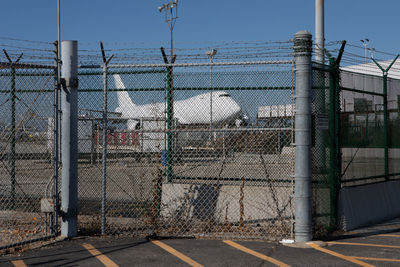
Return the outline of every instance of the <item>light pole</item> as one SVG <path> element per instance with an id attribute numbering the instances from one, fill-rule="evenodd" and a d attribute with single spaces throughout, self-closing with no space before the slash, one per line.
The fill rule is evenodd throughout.
<path id="1" fill-rule="evenodd" d="M 170 1 L 167 3 L 163 5 L 158 7 L 158 11 L 161 12 L 164 10 L 165 12 L 166 19 L 165 21 L 167 24 L 170 30 L 170 47 L 171 49 L 170 62 L 172 62 L 173 54 L 173 31 L 176 21 L 177 17 L 178 19 L 178 13 L 177 15 L 178 10 L 177 8 L 178 4 L 178 0 L 173 0 L 175 1 Z M 171 14 L 169 19 L 167 19 L 167 13 Z M 173 14 L 173 10 L 175 7 L 175 15 Z"/>
<path id="2" fill-rule="evenodd" d="M 172 159 L 173 137 L 170 131 L 173 127 L 174 110 L 173 83 L 173 69 L 172 65 L 167 66 L 167 72 L 166 101 L 167 99 L 166 112 L 167 122 L 166 124 L 168 132 L 166 137 L 167 157 L 167 181 L 171 183 L 173 175 L 172 168 Z M 161 50 L 163 57 L 165 63 L 173 64 L 175 60 L 175 57 L 173 53 L 173 31 L 175 24 L 177 17 L 178 19 L 177 12 L 178 0 L 174 0 L 167 3 L 163 5 L 158 7 L 159 12 L 165 11 L 166 22 L 170 30 L 170 38 L 171 54 L 169 63 L 163 48 Z M 168 20 L 167 18 L 167 13 L 171 14 Z M 175 7 L 175 16 L 173 13 Z"/>
<path id="3" fill-rule="evenodd" d="M 366 38 L 359 41 L 363 42 L 362 43 L 364 47 L 364 51 L 365 65 L 367 62 L 367 46 L 369 45 L 370 41 L 368 38 Z"/>
<path id="4" fill-rule="evenodd" d="M 374 59 L 375 48 L 371 47 L 370 50 L 371 58 Z"/>
<path id="5" fill-rule="evenodd" d="M 209 59 L 211 64 L 210 67 L 210 72 L 209 76 L 210 80 L 210 130 L 212 127 L 212 93 L 213 93 L 212 88 L 212 70 L 213 66 L 212 64 L 213 58 L 217 52 L 217 50 L 215 49 L 211 49 L 213 50 L 206 51 L 206 55 L 207 55 Z"/>
<path id="6" fill-rule="evenodd" d="M 169 62 L 162 47 L 161 50 L 165 64 L 174 64 L 176 58 L 173 53 L 173 31 L 177 17 L 178 11 L 177 5 L 178 7 L 178 0 L 173 0 L 163 5 L 158 7 L 159 12 L 165 11 L 165 20 L 170 30 L 170 58 Z M 171 123 L 173 116 L 173 108 L 174 104 L 173 95 L 173 68 L 174 67 L 170 66 L 166 68 L 168 72 L 167 81 L 167 113 L 169 114 L 167 119 L 168 123 Z M 168 13 L 170 14 L 170 18 L 167 20 Z M 175 16 L 173 11 L 175 7 Z"/>

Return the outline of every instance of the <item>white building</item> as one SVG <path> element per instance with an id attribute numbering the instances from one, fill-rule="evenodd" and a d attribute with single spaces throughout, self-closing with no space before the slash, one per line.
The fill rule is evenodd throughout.
<path id="1" fill-rule="evenodd" d="M 370 63 L 341 67 L 341 86 L 345 88 L 383 94 L 383 74 L 381 69 L 373 62 Z M 341 96 L 341 108 L 343 112 L 357 112 L 357 102 L 361 104 L 368 104 L 368 112 L 378 112 L 383 110 L 383 97 L 375 95 L 358 93 L 346 90 L 343 90 Z M 388 73 L 387 94 L 388 92 L 388 111 L 396 111 L 399 109 L 400 89 L 400 59 L 398 59 L 392 66 Z M 387 61 L 383 61 L 377 62 L 385 69 L 391 64 L 393 60 L 389 60 Z"/>

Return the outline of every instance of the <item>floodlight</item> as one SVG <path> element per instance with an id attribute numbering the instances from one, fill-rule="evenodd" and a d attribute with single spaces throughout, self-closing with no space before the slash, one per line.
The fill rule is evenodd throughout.
<path id="1" fill-rule="evenodd" d="M 172 65 L 173 57 L 173 31 L 176 19 L 178 18 L 177 13 L 178 0 L 168 0 L 170 1 L 158 7 L 158 11 L 161 13 L 163 11 L 165 11 L 166 20 L 164 21 L 167 23 L 170 30 L 171 36 L 171 62 L 170 62 Z M 168 20 L 167 17 L 169 14 L 170 18 Z M 175 12 L 173 12 L 173 10 L 175 7 Z"/>
<path id="2" fill-rule="evenodd" d="M 209 51 L 206 51 L 206 54 L 207 56 L 212 58 L 217 52 L 217 49 L 212 49 L 211 51 L 207 50 Z"/>
<path id="3" fill-rule="evenodd" d="M 368 38 L 364 38 L 366 39 L 360 40 L 362 43 L 364 47 L 364 51 L 365 65 L 367 62 L 367 46 L 369 45 L 370 41 Z"/>

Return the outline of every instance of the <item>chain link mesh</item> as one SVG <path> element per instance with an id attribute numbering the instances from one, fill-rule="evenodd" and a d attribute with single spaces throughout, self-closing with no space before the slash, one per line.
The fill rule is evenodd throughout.
<path id="1" fill-rule="evenodd" d="M 1 66 L 0 72 L 0 130 L 0 248 L 6 248 L 13 244 L 42 239 L 50 235 L 54 235 L 52 211 L 50 207 L 43 209 L 43 205 L 47 203 L 52 204 L 53 200 L 52 181 L 53 177 L 52 148 L 52 133 L 49 129 L 50 119 L 53 115 L 54 71 L 51 66 L 42 65 L 40 69 L 31 68 L 17 63 L 9 67 Z"/>
<path id="2" fill-rule="evenodd" d="M 393 137 L 398 134 L 399 130 L 398 123 L 399 120 L 398 97 L 399 80 L 393 79 L 388 79 L 388 126 L 384 125 L 384 107 L 383 80 L 381 75 L 373 76 L 366 74 L 348 71 L 342 71 L 341 74 L 342 79 L 341 83 L 342 87 L 341 96 L 341 112 L 342 160 L 342 183 L 346 186 L 351 186 L 386 181 L 384 180 L 398 178 L 399 169 L 398 144 L 397 139 Z M 389 177 L 385 177 L 385 164 L 384 147 L 385 131 L 388 131 L 388 149 L 389 153 L 388 164 L 389 168 L 388 171 Z"/>
<path id="3" fill-rule="evenodd" d="M 313 205 L 313 228 L 315 237 L 322 236 L 326 234 L 331 224 L 333 210 L 332 199 L 332 178 L 330 175 L 330 171 L 332 164 L 330 159 L 332 146 L 331 142 L 330 123 L 331 120 L 330 115 L 331 104 L 330 97 L 330 84 L 329 73 L 326 68 L 322 65 L 314 63 L 313 74 L 312 112 L 313 116 L 312 123 L 313 132 L 312 147 L 312 161 Z"/>
<path id="4" fill-rule="evenodd" d="M 294 175 L 294 73 L 291 41 L 281 42 L 222 42 L 217 44 L 218 52 L 213 58 L 208 55 L 209 47 L 177 48 L 179 55 L 175 64 L 159 64 L 167 60 L 156 49 L 145 46 L 139 48 L 123 47 L 106 51 L 115 54 L 107 69 L 107 114 L 103 103 L 104 87 L 103 59 L 98 49 L 83 49 L 79 50 L 78 132 L 78 234 L 125 234 L 143 236 L 192 236 L 204 238 L 293 239 L 294 209 L 293 197 Z M 0 212 L 0 249 L 58 235 L 53 202 L 59 193 L 54 190 L 55 157 L 54 132 L 54 55 L 49 43 L 6 38 L 0 38 L 9 43 L 0 58 Z M 314 237 L 324 236 L 335 225 L 336 203 L 340 186 L 352 186 L 400 178 L 398 133 L 399 129 L 399 80 L 388 78 L 388 126 L 384 127 L 383 87 L 381 75 L 343 68 L 340 74 L 340 85 L 333 82 L 331 68 L 314 63 L 312 81 L 313 87 L 312 100 L 313 130 L 312 151 L 313 221 Z M 384 143 L 385 129 L 388 137 L 388 175 L 385 174 Z M 354 54 L 345 52 L 342 62 L 365 61 Z M 22 58 L 24 63 L 10 63 L 12 59 Z M 368 63 L 360 67 L 372 69 Z M 133 59 L 139 65 L 131 65 Z M 104 150 L 107 159 L 103 163 Z"/>
<path id="5" fill-rule="evenodd" d="M 282 239 L 292 235 L 293 213 L 293 164 L 294 150 L 292 146 L 293 132 L 293 74 L 291 65 L 281 66 L 278 72 L 272 66 L 260 65 L 244 65 L 232 67 L 220 66 L 174 67 L 173 72 L 164 68 L 148 68 L 110 69 L 108 73 L 108 110 L 107 141 L 107 173 L 106 232 L 112 234 L 132 233 L 137 235 L 190 236 L 228 238 Z M 102 104 L 102 72 L 82 70 L 79 77 L 80 81 L 79 107 L 81 116 L 79 131 L 90 140 L 87 146 L 80 145 L 81 153 L 79 164 L 79 214 L 80 230 L 99 233 L 100 229 L 102 169 L 101 160 L 103 123 L 101 117 Z"/>

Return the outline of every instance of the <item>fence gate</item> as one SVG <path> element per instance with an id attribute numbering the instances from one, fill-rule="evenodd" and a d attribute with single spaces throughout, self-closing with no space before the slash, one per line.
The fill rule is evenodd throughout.
<path id="1" fill-rule="evenodd" d="M 13 53 L 9 55 L 4 51 L 5 57 L 1 57 L 0 68 L 0 198 L 0 249 L 5 249 L 26 244 L 35 241 L 43 240 L 57 235 L 56 221 L 54 217 L 54 196 L 58 194 L 54 192 L 53 131 L 52 124 L 54 113 L 54 66 L 41 64 L 31 64 L 15 63 L 22 58 L 20 57 L 15 61 Z"/>
<path id="2" fill-rule="evenodd" d="M 100 216 L 104 207 L 105 233 L 170 236 L 195 236 L 199 237 L 275 239 L 290 238 L 293 231 L 293 178 L 294 166 L 293 131 L 293 86 L 294 82 L 292 61 L 275 62 L 202 64 L 148 65 L 110 65 L 106 72 L 108 104 L 107 132 L 102 131 L 105 126 L 101 116 L 104 72 L 99 69 L 81 68 L 79 76 L 79 137 L 79 230 L 85 233 L 98 233 L 102 226 Z M 104 151 L 102 139 L 105 132 L 107 149 L 107 177 L 103 176 L 101 158 Z M 106 178 L 106 201 L 102 203 L 100 192 L 104 182 Z"/>

